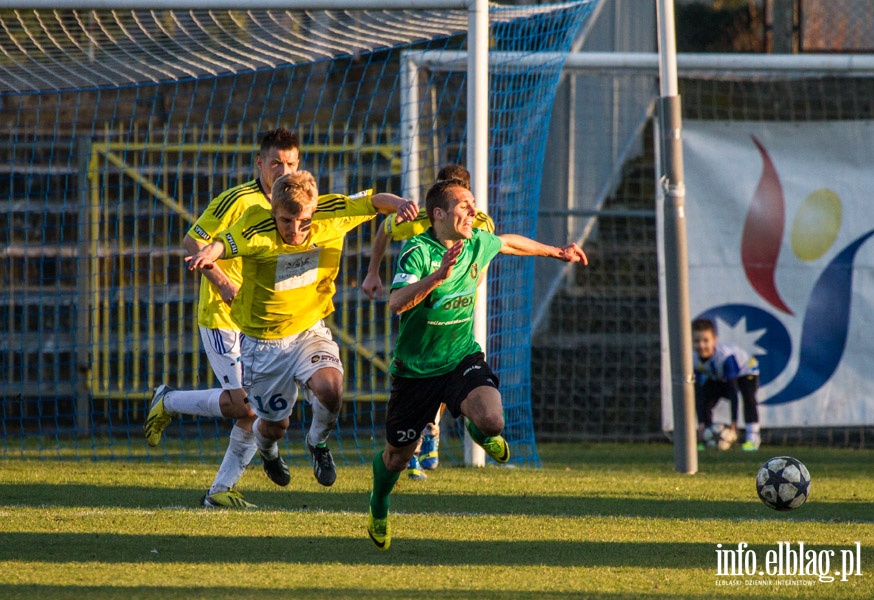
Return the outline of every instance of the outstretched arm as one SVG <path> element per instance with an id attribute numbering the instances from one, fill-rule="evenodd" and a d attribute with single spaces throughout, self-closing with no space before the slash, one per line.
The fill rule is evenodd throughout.
<path id="1" fill-rule="evenodd" d="M 217 263 L 211 263 L 211 268 L 204 268 L 199 271 L 219 292 L 224 302 L 230 305 L 238 291 L 238 286 L 231 281 Z M 186 251 L 188 256 L 192 256 L 198 253 L 206 244 L 199 242 L 187 234 L 183 240 L 183 246 Z"/>
<path id="2" fill-rule="evenodd" d="M 501 250 L 502 254 L 521 256 L 538 256 L 555 258 L 567 262 L 580 262 L 584 265 L 588 264 L 587 257 L 581 248 L 574 243 L 559 247 L 547 245 L 517 234 L 503 234 L 499 236 L 503 243 Z"/>
<path id="3" fill-rule="evenodd" d="M 392 291 L 389 300 L 389 308 L 394 314 L 399 314 L 414 307 L 427 298 L 429 294 L 449 277 L 463 247 L 463 242 L 458 241 L 444 253 L 440 267 L 433 273 L 416 282 Z"/>
<path id="4" fill-rule="evenodd" d="M 372 241 L 370 260 L 367 269 L 367 273 L 361 285 L 363 291 L 371 300 L 384 295 L 384 287 L 380 276 L 379 269 L 389 243 L 388 237 L 381 225 Z"/>
<path id="5" fill-rule="evenodd" d="M 378 212 L 385 214 L 393 213 L 397 213 L 397 218 L 399 223 L 411 221 L 417 217 L 419 210 L 417 203 L 414 201 L 405 199 L 390 193 L 378 193 L 371 196 L 371 202 Z"/>
<path id="6" fill-rule="evenodd" d="M 194 270 L 208 271 L 215 268 L 215 261 L 224 257 L 225 251 L 224 244 L 220 241 L 215 241 L 205 246 L 204 246 L 195 254 L 188 256 L 184 259 L 188 264 L 188 270 Z"/>

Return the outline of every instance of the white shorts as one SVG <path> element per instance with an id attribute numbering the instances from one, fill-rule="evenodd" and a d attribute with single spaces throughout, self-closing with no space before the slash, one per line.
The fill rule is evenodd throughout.
<path id="1" fill-rule="evenodd" d="M 223 389 L 227 390 L 242 389 L 242 370 L 240 341 L 243 334 L 237 331 L 222 329 L 215 329 L 199 326 L 201 338 L 208 360 Z"/>
<path id="2" fill-rule="evenodd" d="M 339 348 L 332 338 L 330 330 L 321 321 L 306 331 L 277 340 L 264 340 L 243 336 L 241 347 L 243 370 L 243 385 L 247 392 L 249 405 L 257 415 L 267 421 L 276 422 L 289 417 L 296 402 L 299 387 L 303 388 L 315 372 L 323 368 L 333 368 L 343 373 L 343 368 L 339 356 Z"/>

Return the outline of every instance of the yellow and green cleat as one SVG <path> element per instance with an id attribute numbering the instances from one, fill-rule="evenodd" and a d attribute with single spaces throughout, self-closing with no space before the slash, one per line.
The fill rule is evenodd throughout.
<path id="1" fill-rule="evenodd" d="M 375 519 L 370 511 L 367 529 L 370 538 L 376 547 L 380 550 L 385 551 L 389 549 L 391 540 L 390 529 L 388 523 L 388 517 L 381 519 Z"/>
<path id="2" fill-rule="evenodd" d="M 153 396 L 144 426 L 144 432 L 146 440 L 149 446 L 154 447 L 160 443 L 163 431 L 172 420 L 173 415 L 164 408 L 164 399 L 167 393 L 175 389 L 163 384 L 155 389 Z"/>
<path id="3" fill-rule="evenodd" d="M 486 454 L 497 462 L 500 463 L 507 463 L 510 457 L 510 452 L 509 445 L 502 436 L 498 435 L 498 436 L 489 437 L 483 442 L 482 446 Z"/>
<path id="4" fill-rule="evenodd" d="M 204 507 L 211 508 L 226 508 L 249 509 L 255 509 L 257 506 L 243 499 L 242 494 L 233 489 L 222 492 L 217 492 L 213 494 L 208 493 L 203 496 L 201 502 Z"/>

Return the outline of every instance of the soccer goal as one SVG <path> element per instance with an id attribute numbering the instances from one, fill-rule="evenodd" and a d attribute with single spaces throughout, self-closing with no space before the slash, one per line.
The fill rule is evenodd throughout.
<path id="1" fill-rule="evenodd" d="M 224 452 L 229 422 L 195 417 L 173 420 L 158 451 L 147 452 L 140 431 L 152 388 L 163 382 L 179 388 L 214 388 L 214 377 L 200 349 L 196 318 L 199 279 L 184 270 L 181 239 L 210 200 L 226 188 L 252 179 L 260 134 L 279 126 L 291 127 L 301 138 L 302 167 L 316 173 L 321 192 L 353 193 L 365 188 L 422 197 L 444 163 L 470 164 L 477 197 L 485 198 L 498 229 L 534 236 L 543 156 L 552 102 L 566 52 L 597 1 L 514 7 L 490 6 L 481 21 L 476 20 L 486 3 L 466 1 L 386 2 L 265 2 L 253 11 L 236 2 L 210 2 L 208 10 L 192 2 L 46 2 L 21 0 L 19 8 L 0 11 L 5 40 L 0 76 L 2 170 L 10 184 L 0 198 L 6 245 L 0 316 L 7 333 L 0 361 L 4 453 L 91 458 L 158 457 L 214 461 Z M 338 460 L 357 464 L 382 445 L 391 346 L 396 329 L 385 300 L 369 301 L 360 290 L 377 221 L 348 237 L 330 324 L 343 354 L 347 393 L 336 440 Z M 530 401 L 530 335 L 533 261 L 501 257 L 491 268 L 488 298 L 488 354 L 502 381 L 507 428 L 517 464 L 538 464 Z M 446 461 L 462 461 L 459 427 L 447 422 L 442 447 Z M 309 417 L 305 403 L 298 404 L 299 436 L 289 435 L 291 460 L 304 460 L 302 441 Z M 489 77 L 478 84 L 487 121 L 471 108 L 475 68 Z M 487 41 L 491 53 L 510 52 L 527 59 L 489 62 L 474 50 Z M 415 114 L 415 152 L 407 147 L 409 114 Z M 453 56 L 453 68 L 432 68 L 438 55 Z M 486 25 L 478 43 L 467 33 L 475 21 Z M 380 268 L 385 280 L 392 273 L 392 251 Z"/>

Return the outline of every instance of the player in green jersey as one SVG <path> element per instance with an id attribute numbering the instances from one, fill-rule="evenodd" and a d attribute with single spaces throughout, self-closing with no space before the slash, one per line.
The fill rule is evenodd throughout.
<path id="1" fill-rule="evenodd" d="M 417 217 L 412 221 L 400 223 L 396 218 L 386 218 L 374 237 L 371 248 L 371 254 L 367 272 L 360 289 L 372 300 L 383 296 L 384 292 L 382 280 L 378 271 L 390 241 L 404 241 L 424 232 L 431 226 L 426 210 L 422 207 Z M 433 420 L 425 427 L 418 447 L 407 466 L 407 476 L 413 480 L 423 480 L 427 478 L 425 471 L 437 469 L 439 465 L 440 422 L 446 404 L 441 404 Z M 470 173 L 464 166 L 457 164 L 447 164 L 437 172 L 437 181 L 457 179 L 470 190 Z M 484 212 L 477 209 L 473 224 L 474 228 L 483 229 L 491 233 L 495 232 L 494 221 Z"/>
<path id="2" fill-rule="evenodd" d="M 470 436 L 494 460 L 503 463 L 510 459 L 509 446 L 501 435 L 504 421 L 498 378 L 491 370 L 473 334 L 473 314 L 477 284 L 491 260 L 498 254 L 551 257 L 567 262 L 588 263 L 584 252 L 575 243 L 560 247 L 551 246 L 514 234 L 495 235 L 472 227 L 476 210 L 473 194 L 459 180 L 439 181 L 426 194 L 426 209 L 432 226 L 429 230 L 409 240 L 400 254 L 389 301 L 390 310 L 400 315 L 400 328 L 391 366 L 392 384 L 386 419 L 386 447 L 374 458 L 368 534 L 378 549 L 387 550 L 392 542 L 388 524 L 389 494 L 414 452 L 420 435 L 442 401 L 454 417 L 465 415 Z"/>

